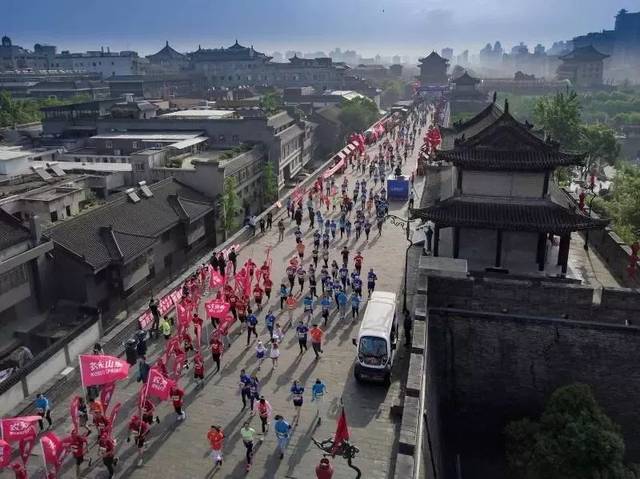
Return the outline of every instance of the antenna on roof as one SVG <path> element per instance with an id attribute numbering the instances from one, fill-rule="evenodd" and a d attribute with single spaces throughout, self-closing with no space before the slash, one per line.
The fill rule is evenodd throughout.
<path id="1" fill-rule="evenodd" d="M 505 113 L 509 113 L 509 104 L 508 99 L 505 98 L 504 111 Z"/>

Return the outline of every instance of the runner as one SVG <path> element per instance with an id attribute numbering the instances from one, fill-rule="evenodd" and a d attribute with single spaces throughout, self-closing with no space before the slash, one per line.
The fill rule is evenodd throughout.
<path id="1" fill-rule="evenodd" d="M 84 461 L 84 457 L 86 453 L 88 448 L 88 444 L 87 440 L 85 436 L 81 436 L 77 431 L 73 430 L 71 431 L 70 448 L 72 453 L 75 461 L 76 466 L 75 467 L 76 479 L 80 479 L 80 472 L 81 466 Z"/>
<path id="2" fill-rule="evenodd" d="M 296 328 L 296 332 L 298 339 L 300 351 L 299 354 L 304 354 L 307 350 L 307 344 L 309 328 L 305 325 L 303 320 L 299 320 L 298 324 Z"/>
<path id="3" fill-rule="evenodd" d="M 211 450 L 211 456 L 214 463 L 214 468 L 222 467 L 223 462 L 223 453 L 222 453 L 224 437 L 225 437 L 223 431 L 221 427 L 217 425 L 212 425 L 209 431 L 207 434 L 207 438 L 210 444 Z"/>
<path id="4" fill-rule="evenodd" d="M 286 301 L 289 294 L 286 285 L 283 283 L 281 283 L 279 291 L 280 301 L 280 310 L 284 309 L 285 300 Z"/>
<path id="5" fill-rule="evenodd" d="M 137 448 L 138 452 L 138 466 L 142 466 L 143 462 L 143 455 L 146 437 L 149 431 L 149 426 L 136 415 L 134 415 L 129 422 L 128 426 L 127 443 L 131 442 L 131 433 L 135 434 L 135 444 Z"/>
<path id="6" fill-rule="evenodd" d="M 254 408 L 254 403 L 260 396 L 259 389 L 260 391 L 260 384 L 256 374 L 251 374 L 251 380 L 249 386 L 250 408 L 252 411 Z"/>
<path id="7" fill-rule="evenodd" d="M 246 466 L 245 468 L 248 472 L 251 468 L 252 460 L 254 445 L 254 440 L 256 433 L 255 429 L 250 426 L 250 421 L 245 421 L 240 431 L 241 436 L 246 450 Z"/>
<path id="8" fill-rule="evenodd" d="M 313 297 L 311 293 L 308 293 L 303 299 L 303 314 L 307 321 L 307 322 L 312 318 L 313 314 L 313 304 L 314 302 Z"/>
<path id="9" fill-rule="evenodd" d="M 359 275 L 360 275 L 363 261 L 363 257 L 360 251 L 359 250 L 354 258 L 355 271 L 356 270 L 358 274 Z"/>
<path id="10" fill-rule="evenodd" d="M 374 292 L 377 279 L 377 276 L 374 271 L 372 267 L 367 276 L 367 280 L 368 296 L 370 296 Z"/>
<path id="11" fill-rule="evenodd" d="M 279 344 L 283 341 L 284 334 L 281 327 L 279 323 L 276 323 L 274 327 L 272 339 L 277 343 Z"/>
<path id="12" fill-rule="evenodd" d="M 243 402 L 242 411 L 247 407 L 247 399 L 251 400 L 251 378 L 247 373 L 246 375 L 245 369 L 241 369 L 240 374 L 240 380 L 239 385 L 241 394 L 242 404 Z"/>
<path id="13" fill-rule="evenodd" d="M 312 347 L 314 351 L 316 360 L 320 358 L 320 353 L 322 353 L 322 340 L 325 333 L 319 328 L 317 324 L 313 324 L 311 330 L 310 328 L 309 334 L 311 337 L 311 341 Z"/>
<path id="14" fill-rule="evenodd" d="M 258 362 L 258 371 L 260 371 L 262 363 L 263 363 L 266 353 L 266 349 L 263 344 L 261 340 L 258 340 L 255 350 L 256 350 L 256 358 Z"/>
<path id="15" fill-rule="evenodd" d="M 316 403 L 318 422 L 317 420 L 317 425 L 320 425 L 325 412 L 325 402 L 324 398 L 326 393 L 327 393 L 327 389 L 323 382 L 322 382 L 318 377 L 312 387 L 312 397 L 311 401 Z"/>
<path id="16" fill-rule="evenodd" d="M 275 421 L 274 428 L 277 439 L 277 444 L 280 451 L 280 459 L 283 459 L 289 441 L 291 425 L 280 415 L 275 415 Z"/>
<path id="17" fill-rule="evenodd" d="M 271 339 L 273 339 L 273 335 L 274 325 L 276 318 L 274 314 L 273 314 L 271 310 L 270 309 L 265 317 L 265 320 L 266 326 L 269 332 L 270 338 Z"/>
<path id="18" fill-rule="evenodd" d="M 194 357 L 194 379 L 198 388 L 204 387 L 204 362 L 201 354 L 198 351 Z M 219 371 L 219 358 L 217 364 Z"/>
<path id="19" fill-rule="evenodd" d="M 323 296 L 320 303 L 321 303 L 321 315 L 324 320 L 324 326 L 326 327 L 329 315 L 329 311 L 331 306 L 333 302 L 330 296 L 330 293 L 326 292 Z"/>
<path id="20" fill-rule="evenodd" d="M 293 315 L 295 308 L 296 310 L 297 303 L 297 299 L 291 294 L 290 293 L 286 300 L 286 304 L 288 313 L 288 325 L 291 326 L 293 321 Z"/>
<path id="21" fill-rule="evenodd" d="M 280 357 L 280 352 L 278 344 L 275 340 L 271 342 L 270 357 L 272 361 L 272 368 L 276 370 L 278 362 L 279 355 Z"/>
<path id="22" fill-rule="evenodd" d="M 102 457 L 103 463 L 107 469 L 109 475 L 109 479 L 114 478 L 114 466 L 117 466 L 118 459 L 115 455 L 115 440 L 105 433 L 101 435 L 98 444 L 100 453 Z"/>
<path id="23" fill-rule="evenodd" d="M 258 414 L 261 422 L 261 427 L 263 435 L 260 440 L 262 442 L 268 430 L 269 426 L 269 419 L 272 413 L 272 407 L 270 403 L 266 400 L 264 396 L 260 396 L 259 400 L 256 404 L 253 410 L 252 414 Z"/>
<path id="24" fill-rule="evenodd" d="M 358 293 L 354 291 L 352 294 L 350 299 L 352 312 L 352 320 L 354 320 L 358 318 L 359 314 L 359 309 L 361 301 L 361 299 Z"/>
<path id="25" fill-rule="evenodd" d="M 176 384 L 171 387 L 170 391 L 170 395 L 177 418 L 180 422 L 186 418 L 186 413 L 183 409 L 183 403 L 184 391 Z"/>
<path id="26" fill-rule="evenodd" d="M 147 398 L 142 406 L 142 420 L 150 426 L 154 423 L 154 418 L 155 406 L 151 400 Z M 157 416 L 155 418 L 155 422 L 159 424 L 161 419 Z"/>
<path id="27" fill-rule="evenodd" d="M 301 408 L 303 404 L 303 399 L 304 387 L 299 384 L 301 383 L 297 380 L 294 380 L 290 390 L 294 407 L 295 412 L 294 421 L 294 426 L 298 426 L 299 419 L 301 412 Z"/>
<path id="28" fill-rule="evenodd" d="M 213 361 L 216 365 L 216 369 L 214 372 L 214 374 L 220 371 L 220 360 L 222 355 L 224 351 L 224 345 L 220 339 L 218 334 L 214 331 L 211 336 L 210 345 L 211 352 Z"/>
<path id="29" fill-rule="evenodd" d="M 269 276 L 263 276 L 263 280 L 264 292 L 267 297 L 267 303 L 268 301 L 269 303 L 271 294 L 273 283 Z"/>

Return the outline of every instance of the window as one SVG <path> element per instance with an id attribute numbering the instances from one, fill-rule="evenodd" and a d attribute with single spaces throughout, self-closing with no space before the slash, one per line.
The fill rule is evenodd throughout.
<path id="1" fill-rule="evenodd" d="M 132 143 L 132 149 L 135 150 L 138 148 L 138 143 L 139 142 L 135 141 L 133 142 Z"/>
<path id="2" fill-rule="evenodd" d="M 66 207 L 66 213 L 67 217 L 73 216 L 72 215 L 71 208 L 68 204 Z"/>
<path id="3" fill-rule="evenodd" d="M 113 148 L 113 142 L 111 141 L 106 141 L 105 144 L 105 148 L 109 149 Z"/>
<path id="4" fill-rule="evenodd" d="M 57 211 L 52 211 L 50 214 L 51 222 L 57 222 L 58 220 L 58 215 Z"/>
<path id="5" fill-rule="evenodd" d="M 239 139 L 239 135 L 233 135 L 232 138 L 232 143 L 234 144 L 238 144 L 240 140 Z"/>
<path id="6" fill-rule="evenodd" d="M 28 282 L 28 277 L 25 265 L 21 265 L 0 275 L 0 291 L 7 291 L 27 282 Z"/>
<path id="7" fill-rule="evenodd" d="M 170 241 L 171 237 L 171 232 L 170 230 L 165 232 L 161 235 L 161 239 L 163 243 Z"/>
<path id="8" fill-rule="evenodd" d="M 218 140 L 219 143 L 224 143 L 225 141 L 225 136 L 223 135 L 219 135 Z"/>

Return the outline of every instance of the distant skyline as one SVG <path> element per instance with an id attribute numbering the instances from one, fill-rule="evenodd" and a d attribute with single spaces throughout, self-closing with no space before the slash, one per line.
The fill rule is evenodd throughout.
<path id="1" fill-rule="evenodd" d="M 28 2 L 13 0 L 2 0 L 0 7 L 0 34 L 10 36 L 14 43 L 32 49 L 34 43 L 55 44 L 60 50 L 83 51 L 110 47 L 111 51 L 136 50 L 142 55 L 158 52 L 167 39 L 178 51 L 193 51 L 200 44 L 204 48 L 229 46 L 237 39 L 242 44 L 264 52 L 295 50 L 305 52 L 322 50 L 328 53 L 336 47 L 356 50 L 364 56 L 385 55 L 401 55 L 418 56 L 448 46 L 454 48 L 456 54 L 467 48 L 474 54 L 488 42 L 500 41 L 506 49 L 523 40 L 531 48 L 539 42 L 550 48 L 553 42 L 589 32 L 613 28 L 615 14 L 623 7 L 631 11 L 639 9 L 638 1 L 566 0 L 326 0 L 320 2 L 284 0 L 236 0 L 232 1 L 196 0 L 112 0 L 108 2 L 32 0 Z"/>

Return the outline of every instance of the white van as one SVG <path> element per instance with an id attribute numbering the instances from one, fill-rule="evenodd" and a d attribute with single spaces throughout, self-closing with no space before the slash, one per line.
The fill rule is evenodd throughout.
<path id="1" fill-rule="evenodd" d="M 390 384 L 391 374 L 391 369 L 395 360 L 398 336 L 398 327 L 396 315 L 396 293 L 376 291 L 370 297 L 362 320 L 357 338 L 353 338 L 353 344 L 357 347 L 357 351 L 354 370 L 354 376 L 358 382 L 365 379 L 376 380 L 381 380 L 386 384 Z"/>

